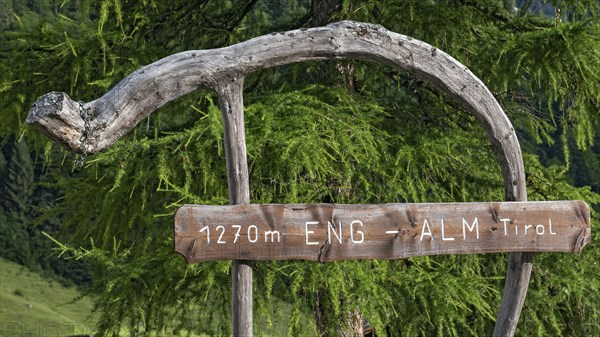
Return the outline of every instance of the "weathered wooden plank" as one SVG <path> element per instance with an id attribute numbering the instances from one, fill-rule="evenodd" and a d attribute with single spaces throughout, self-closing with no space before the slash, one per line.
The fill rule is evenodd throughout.
<path id="1" fill-rule="evenodd" d="M 180 253 L 191 263 L 202 261 L 226 259 L 272 260 L 302 259 L 323 262 L 354 259 L 394 259 L 427 255 L 514 252 L 566 252 L 579 253 L 585 244 L 590 243 L 590 214 L 588 206 L 582 201 L 558 201 L 554 202 L 518 202 L 363 205 L 311 204 L 283 205 L 279 204 L 226 206 L 185 205 L 178 210 L 175 217 L 175 250 Z"/>

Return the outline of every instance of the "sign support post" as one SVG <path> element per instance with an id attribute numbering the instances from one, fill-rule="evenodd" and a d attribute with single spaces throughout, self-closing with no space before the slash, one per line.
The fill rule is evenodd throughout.
<path id="1" fill-rule="evenodd" d="M 221 110 L 224 127 L 224 142 L 226 161 L 229 197 L 229 204 L 234 205 L 244 205 L 250 203 L 249 188 L 249 179 L 246 150 L 243 104 L 243 86 L 244 78 L 240 76 L 223 81 L 222 85 L 215 88 L 219 95 L 219 105 Z M 231 269 L 232 281 L 232 328 L 233 336 L 248 337 L 253 335 L 253 299 L 252 269 L 248 261 L 233 260 Z"/>

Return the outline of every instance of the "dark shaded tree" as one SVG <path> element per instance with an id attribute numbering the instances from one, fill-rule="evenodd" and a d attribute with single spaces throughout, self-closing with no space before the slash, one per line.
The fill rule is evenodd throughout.
<path id="1" fill-rule="evenodd" d="M 0 244 L 2 257 L 6 258 L 27 266 L 32 266 L 33 261 L 29 239 L 29 224 L 31 220 L 31 201 L 34 191 L 34 176 L 33 163 L 26 145 L 24 141 L 13 141 L 7 155 L 9 159 L 0 181 L 2 192 L 0 196 L 1 207 L 0 209 L 4 215 L 4 219 L 0 223 Z"/>

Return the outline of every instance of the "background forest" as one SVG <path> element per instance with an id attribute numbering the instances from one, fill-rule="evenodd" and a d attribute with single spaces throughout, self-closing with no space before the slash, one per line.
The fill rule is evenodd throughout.
<path id="1" fill-rule="evenodd" d="M 529 200 L 585 200 L 593 209 L 592 242 L 579 254 L 537 254 L 517 336 L 600 336 L 600 237 L 597 216 L 600 200 L 600 3 L 596 0 L 525 0 L 290 0 L 104 1 L 0 1 L 0 257 L 76 284 L 93 296 L 99 319 L 96 336 L 193 334 L 230 335 L 231 262 L 225 261 L 189 265 L 173 251 L 172 224 L 174 211 L 183 204 L 228 204 L 221 118 L 214 92 L 199 90 L 159 109 L 108 151 L 82 159 L 74 156 L 24 124 L 33 101 L 49 91 L 64 91 L 75 100 L 92 101 L 137 68 L 179 51 L 222 47 L 272 32 L 315 26 L 346 19 L 380 24 L 389 30 L 417 38 L 449 53 L 472 70 L 492 91 L 517 129 L 524 155 Z M 253 74 L 245 83 L 245 108 L 252 203 L 374 203 L 502 201 L 503 191 L 500 169 L 485 134 L 475 119 L 432 87 L 408 74 L 380 65 L 353 61 L 326 61 L 288 65 Z M 351 261 L 322 264 L 300 261 L 254 263 L 255 335 L 354 335 L 366 320 L 378 336 L 486 336 L 492 333 L 504 283 L 508 254 L 420 257 L 394 261 Z"/>

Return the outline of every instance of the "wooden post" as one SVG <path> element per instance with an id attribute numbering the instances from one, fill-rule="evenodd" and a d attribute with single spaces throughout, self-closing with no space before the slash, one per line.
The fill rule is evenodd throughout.
<path id="1" fill-rule="evenodd" d="M 526 252 L 514 252 L 509 254 L 509 260 L 507 268 L 507 272 L 503 296 L 500 309 L 493 334 L 494 337 L 513 336 L 516 330 L 521 311 L 526 295 L 533 263 L 533 257 L 534 253 Z"/>
<path id="2" fill-rule="evenodd" d="M 232 76 L 215 89 L 219 95 L 219 101 L 224 127 L 224 140 L 228 182 L 229 199 L 230 205 L 240 205 L 249 204 L 250 200 L 249 191 L 249 180 L 246 149 L 243 103 L 243 87 L 244 77 Z M 232 281 L 232 331 L 234 337 L 245 337 L 253 335 L 252 269 L 248 261 L 233 260 L 231 269 Z"/>

